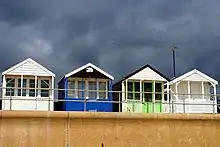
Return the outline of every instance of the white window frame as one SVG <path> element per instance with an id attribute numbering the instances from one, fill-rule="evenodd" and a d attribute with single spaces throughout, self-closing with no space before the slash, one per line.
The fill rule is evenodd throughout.
<path id="1" fill-rule="evenodd" d="M 37 80 L 40 80 L 37 82 L 39 82 L 38 86 L 40 89 L 38 95 L 40 95 L 39 97 L 45 98 L 51 97 L 51 80 L 47 78 L 41 77 Z M 44 88 L 44 89 L 41 87 L 41 81 L 44 81 L 44 83 L 46 79 L 47 80 L 50 82 L 46 85 L 50 86 L 48 88 Z M 41 96 L 41 89 L 42 90 L 46 90 L 50 91 L 48 93 L 48 97 L 47 96 L 43 97 L 45 96 Z"/>
<path id="2" fill-rule="evenodd" d="M 15 95 L 11 96 L 12 97 L 16 96 L 16 84 L 17 86 L 16 78 L 12 76 L 9 76 L 5 78 L 6 85 L 5 83 L 6 87 L 5 88 L 6 92 L 5 90 L 5 95 L 6 97 L 10 97 L 10 96 L 11 95 L 7 95 L 7 89 L 9 88 L 10 90 L 10 88 L 14 89 L 14 94 Z M 7 82 L 8 84 L 7 79 L 12 79 L 8 82 L 12 82 L 10 81 L 15 80 L 14 85 L 14 87 L 7 87 Z"/>
<path id="3" fill-rule="evenodd" d="M 70 77 L 72 78 L 68 78 L 68 82 L 71 81 L 75 81 L 75 97 L 73 98 L 79 98 L 78 91 L 78 81 L 83 81 L 84 83 L 84 89 L 81 90 L 84 90 L 84 97 L 87 99 L 89 99 L 88 93 L 90 92 L 88 91 L 87 91 L 89 86 L 88 84 L 89 82 L 87 81 L 92 81 L 96 82 L 96 99 L 108 99 L 108 79 L 103 79 L 87 78 L 74 78 Z M 105 82 L 106 84 L 106 93 L 105 98 L 100 98 L 99 95 L 99 82 Z M 68 88 L 66 89 L 69 89 L 69 85 L 68 83 Z M 69 97 L 69 93 L 67 96 Z"/>
<path id="4" fill-rule="evenodd" d="M 29 92 L 30 84 L 29 86 L 30 82 L 29 84 L 30 79 L 34 79 L 35 81 L 35 76 L 23 76 L 23 79 L 26 79 L 27 81 L 25 89 L 26 87 L 26 95 L 24 96 L 22 96 L 22 92 L 21 91 L 21 96 L 18 96 L 18 88 L 22 88 L 20 87 L 18 87 L 18 79 L 21 79 L 21 75 L 17 76 L 7 75 L 5 77 L 5 81 L 6 83 L 6 79 L 9 78 L 15 79 L 15 85 L 14 96 L 11 96 L 12 97 L 28 97 L 35 98 L 33 97 L 44 98 L 49 98 L 47 97 L 41 97 L 41 89 L 40 91 L 41 86 L 40 84 L 41 80 L 49 80 L 49 97 L 51 97 L 52 93 L 52 91 L 50 90 L 52 86 L 51 83 L 52 83 L 52 79 L 51 77 L 47 77 L 37 76 L 37 80 L 38 86 L 37 88 L 35 84 L 35 86 L 37 89 L 36 88 L 37 93 L 36 91 L 37 95 L 35 96 L 29 96 Z M 11 97 L 9 96 L 7 96 L 6 93 L 6 91 L 4 96 L 7 97 Z M 7 88 L 6 86 L 5 88 Z M 7 86 L 7 83 L 6 84 Z"/>

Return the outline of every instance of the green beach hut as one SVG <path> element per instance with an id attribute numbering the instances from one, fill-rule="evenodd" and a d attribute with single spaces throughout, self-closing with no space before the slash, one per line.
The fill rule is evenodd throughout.
<path id="1" fill-rule="evenodd" d="M 116 92 L 113 93 L 114 102 L 115 101 L 120 101 L 120 105 L 119 103 L 115 103 L 113 107 L 115 112 L 142 112 L 147 113 L 158 112 L 163 112 L 164 110 L 163 103 L 168 100 L 167 99 L 167 95 L 165 93 L 167 89 L 163 86 L 166 85 L 169 81 L 169 79 L 157 70 L 150 65 L 148 64 L 144 66 L 128 75 L 123 78 L 118 82 L 113 85 L 113 91 L 121 91 L 120 93 Z"/>

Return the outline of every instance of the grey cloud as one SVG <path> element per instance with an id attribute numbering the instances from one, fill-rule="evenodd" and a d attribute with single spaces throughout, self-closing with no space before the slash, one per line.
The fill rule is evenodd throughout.
<path id="1" fill-rule="evenodd" d="M 171 45 L 175 45 L 179 47 L 177 53 L 177 73 L 181 74 L 193 68 L 197 68 L 219 80 L 220 80 L 218 65 L 220 59 L 218 58 L 220 42 L 219 41 L 220 31 L 219 27 L 220 23 L 218 19 L 220 12 L 218 8 L 220 1 L 216 0 L 207 1 L 205 0 L 188 0 L 182 1 L 170 0 L 166 1 L 156 0 L 113 0 L 109 1 L 105 0 L 42 0 L 34 1 L 26 0 L 14 1 L 2 0 L 0 3 L 0 71 L 28 57 L 32 57 L 55 72 L 58 80 L 66 73 L 88 62 L 94 63 L 113 75 L 117 79 L 126 74 L 148 63 L 154 66 L 170 77 L 172 77 L 172 57 L 168 49 Z"/>

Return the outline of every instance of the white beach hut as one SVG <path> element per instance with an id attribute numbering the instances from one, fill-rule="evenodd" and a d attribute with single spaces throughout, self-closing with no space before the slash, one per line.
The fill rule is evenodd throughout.
<path id="1" fill-rule="evenodd" d="M 216 90 L 216 86 L 218 85 L 218 81 L 217 81 L 205 74 L 196 69 L 193 69 L 193 70 L 189 72 L 184 74 L 181 76 L 176 78 L 169 83 L 170 87 L 170 99 L 172 103 L 171 105 L 170 103 L 169 111 L 176 113 L 215 113 L 217 112 L 217 108 L 216 103 L 217 105 Z"/>
<path id="2" fill-rule="evenodd" d="M 30 58 L 27 59 L 8 69 L 2 73 L 2 110 L 45 110 L 45 111 L 49 110 L 53 110 L 54 91 L 50 89 L 54 89 L 54 84 L 55 74 L 50 71 L 35 61 Z"/>

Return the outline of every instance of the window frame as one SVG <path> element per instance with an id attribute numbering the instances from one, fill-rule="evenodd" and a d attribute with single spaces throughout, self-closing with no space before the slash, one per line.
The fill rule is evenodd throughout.
<path id="1" fill-rule="evenodd" d="M 7 79 L 15 79 L 14 90 L 14 95 L 11 96 L 13 97 L 17 97 L 22 98 L 22 97 L 39 98 L 48 98 L 46 97 L 41 97 L 40 91 L 41 92 L 40 88 L 40 84 L 41 80 L 49 80 L 49 97 L 51 97 L 51 93 L 53 92 L 50 91 L 52 84 L 51 86 L 52 81 L 52 77 L 47 77 L 37 76 L 37 80 L 35 84 L 36 84 L 34 88 L 35 92 L 35 96 L 30 96 L 30 80 L 34 80 L 35 82 L 35 76 L 23 75 L 23 80 L 26 79 L 26 88 L 25 86 L 26 90 L 25 95 L 23 95 L 19 96 L 18 91 L 19 88 L 21 88 L 21 85 L 20 87 L 18 86 L 19 82 L 19 79 L 21 79 L 21 75 L 16 75 L 14 76 L 10 75 L 6 75 L 5 78 L 6 86 L 6 90 L 4 96 L 6 97 L 10 97 L 10 95 L 7 95 L 7 89 L 10 89 L 8 88 L 7 87 Z M 23 89 L 22 92 L 23 94 Z M 36 86 L 36 90 L 35 88 Z"/>
<path id="2" fill-rule="evenodd" d="M 39 80 L 40 84 L 39 83 L 40 89 L 40 97 L 45 98 L 46 97 L 50 97 L 50 87 L 51 83 L 49 79 L 44 78 L 40 78 Z M 46 91 L 48 94 L 48 96 L 42 96 L 42 91 Z M 42 88 L 42 82 L 46 84 L 48 87 L 44 88 L 43 86 Z M 48 81 L 48 83 L 45 82 Z"/>
<path id="3" fill-rule="evenodd" d="M 128 80 L 127 83 L 125 87 L 127 94 L 127 95 L 126 99 L 129 100 L 141 101 L 140 85 L 140 81 L 138 80 Z M 132 89 L 133 90 L 129 91 L 129 83 L 132 83 L 131 87 L 132 85 Z M 138 83 L 137 85 L 139 86 L 137 86 L 139 90 L 137 91 L 136 92 L 136 87 L 135 84 Z M 136 96 L 137 98 L 138 96 L 135 95 L 139 95 L 139 97 L 137 100 Z M 131 99 L 130 97 L 131 95 Z"/>
<path id="4" fill-rule="evenodd" d="M 23 97 L 27 95 L 27 83 L 28 83 L 28 79 L 27 78 L 24 78 L 22 79 L 22 78 L 17 78 L 17 84 L 16 85 L 17 85 L 17 96 L 20 96 Z M 25 83 L 25 87 L 24 87 L 24 83 Z M 20 81 L 20 84 L 19 84 L 19 81 Z M 23 84 L 21 85 L 21 83 L 23 83 Z M 21 82 L 23 80 L 23 82 Z M 24 82 L 25 80 L 26 82 Z"/>
<path id="5" fill-rule="evenodd" d="M 108 99 L 108 79 L 103 79 L 87 78 L 76 78 L 70 77 L 72 78 L 68 78 L 68 82 L 71 81 L 75 81 L 75 91 L 74 89 L 75 96 L 73 97 L 69 97 L 69 93 L 67 96 L 69 98 L 79 98 L 94 99 L 94 98 L 96 99 Z M 95 97 L 90 97 L 89 94 L 90 91 L 88 91 L 89 89 L 89 81 L 94 82 L 95 82 Z M 104 82 L 106 83 L 105 92 L 105 97 L 101 97 L 99 96 L 101 92 L 98 91 L 100 90 L 99 83 L 102 83 L 100 82 Z M 83 89 L 79 89 L 78 84 L 79 80 L 80 81 L 83 83 L 82 86 Z M 82 94 L 82 97 L 79 96 L 79 92 L 83 93 Z M 68 83 L 67 91 L 69 91 L 69 85 Z"/>
<path id="6" fill-rule="evenodd" d="M 6 88 L 5 96 L 16 96 L 16 90 L 15 92 L 16 88 L 16 78 L 12 77 L 6 77 L 5 79 L 6 85 L 5 89 Z M 14 86 L 13 87 L 9 87 L 9 85 L 7 88 L 7 84 L 10 84 L 8 83 L 12 81 L 13 79 L 14 81 Z M 7 94 L 8 92 L 9 89 L 9 95 Z M 10 79 L 8 82 L 7 79 Z"/>

